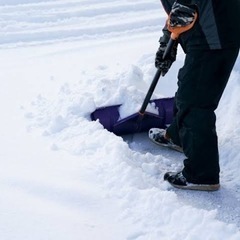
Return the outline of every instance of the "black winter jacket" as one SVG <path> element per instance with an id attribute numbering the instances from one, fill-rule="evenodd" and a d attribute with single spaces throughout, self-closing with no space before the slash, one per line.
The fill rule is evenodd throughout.
<path id="1" fill-rule="evenodd" d="M 163 7 L 169 15 L 172 6 L 175 1 L 182 4 L 189 5 L 193 4 L 197 6 L 199 16 L 197 21 L 192 29 L 180 35 L 179 41 L 183 48 L 185 52 L 192 50 L 215 49 L 219 49 L 235 47 L 240 47 L 240 0 L 161 0 Z"/>

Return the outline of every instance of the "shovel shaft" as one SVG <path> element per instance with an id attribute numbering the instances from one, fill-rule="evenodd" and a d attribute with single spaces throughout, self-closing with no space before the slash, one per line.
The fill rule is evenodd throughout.
<path id="1" fill-rule="evenodd" d="M 141 107 L 139 111 L 140 116 L 141 115 L 144 115 L 145 111 L 153 93 L 155 89 L 159 79 L 161 75 L 161 71 L 159 68 L 156 72 L 151 84 L 145 98 Z M 170 38 L 163 56 L 163 61 L 166 57 L 171 51 L 176 41 L 177 40 L 173 40 L 175 39 Z"/>
<path id="2" fill-rule="evenodd" d="M 171 37 L 168 43 L 165 51 L 163 55 L 163 59 L 164 61 L 169 53 L 170 55 L 170 53 L 172 50 L 177 40 L 176 40 Z"/>
<path id="3" fill-rule="evenodd" d="M 197 17 L 197 13 L 195 13 L 195 17 L 193 22 L 190 25 L 182 27 L 171 27 L 169 23 L 170 19 L 170 16 L 168 19 L 168 23 L 167 21 L 168 26 L 168 30 L 171 32 L 171 36 L 164 53 L 163 56 L 163 60 L 166 59 L 166 58 L 173 48 L 177 40 L 182 33 L 187 31 L 192 28 L 196 21 L 198 16 Z M 144 114 L 148 104 L 155 89 L 162 72 L 161 71 L 159 68 L 155 74 L 155 75 L 147 93 L 142 105 L 139 111 L 139 115 L 137 123 L 139 129 L 140 127 L 141 121 L 143 120 Z"/>
<path id="4" fill-rule="evenodd" d="M 146 95 L 142 105 L 139 111 L 140 116 L 141 115 L 144 115 L 145 111 L 150 100 L 155 88 L 156 88 L 156 86 L 161 75 L 161 70 L 159 69 L 158 68 L 157 72 L 156 72 L 152 82 Z"/>

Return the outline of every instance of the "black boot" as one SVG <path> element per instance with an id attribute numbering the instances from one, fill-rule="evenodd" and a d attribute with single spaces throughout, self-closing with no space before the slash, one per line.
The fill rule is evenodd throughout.
<path id="1" fill-rule="evenodd" d="M 183 176 L 182 172 L 166 172 L 164 176 L 164 180 L 167 181 L 173 186 L 177 188 L 184 189 L 192 190 L 209 191 L 215 191 L 219 189 L 220 188 L 220 184 L 199 184 L 189 183 L 185 177 Z"/>

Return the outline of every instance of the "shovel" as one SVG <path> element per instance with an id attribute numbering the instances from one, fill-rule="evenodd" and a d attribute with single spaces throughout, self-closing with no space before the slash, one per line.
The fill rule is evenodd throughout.
<path id="1" fill-rule="evenodd" d="M 120 119 L 119 109 L 121 105 L 115 105 L 106 107 L 102 107 L 95 110 L 91 115 L 91 120 L 98 120 L 102 124 L 104 128 L 113 133 L 120 136 L 123 135 L 130 134 L 147 131 L 151 128 L 166 128 L 166 126 L 172 122 L 173 116 L 173 112 L 174 98 L 165 98 L 153 100 L 150 100 L 153 93 L 155 89 L 162 72 L 159 68 L 156 72 L 148 91 L 139 112 L 122 119 Z M 163 60 L 170 53 L 180 34 L 191 29 L 195 22 L 197 18 L 197 13 L 193 22 L 189 25 L 182 27 L 170 27 L 170 24 L 168 24 L 168 28 L 171 33 L 171 36 L 163 56 Z M 158 109 L 158 114 L 151 113 L 146 111 L 147 105 L 150 103 L 155 104 L 156 109 Z"/>

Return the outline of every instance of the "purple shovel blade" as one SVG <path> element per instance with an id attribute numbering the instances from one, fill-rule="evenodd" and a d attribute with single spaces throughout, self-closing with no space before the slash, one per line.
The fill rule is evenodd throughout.
<path id="1" fill-rule="evenodd" d="M 158 99 L 150 101 L 152 103 L 154 102 L 156 107 L 158 110 L 158 114 L 148 113 L 150 112 L 145 112 L 143 119 L 139 113 L 136 113 L 128 117 L 119 120 L 120 117 L 119 112 L 119 107 L 122 105 L 117 105 L 106 107 L 99 108 L 94 111 L 91 115 L 92 120 L 98 120 L 103 126 L 105 128 L 109 131 L 114 133 L 117 135 L 133 134 L 132 133 L 148 131 L 151 128 L 157 127 L 160 128 L 166 128 L 166 125 L 171 123 L 173 116 L 173 110 L 174 98 L 165 98 L 161 99 Z"/>

